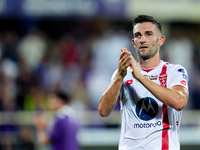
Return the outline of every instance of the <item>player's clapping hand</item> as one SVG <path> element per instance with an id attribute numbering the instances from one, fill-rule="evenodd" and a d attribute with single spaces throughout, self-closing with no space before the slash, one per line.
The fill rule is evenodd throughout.
<path id="1" fill-rule="evenodd" d="M 122 58 L 123 58 L 125 66 L 124 64 L 124 68 L 128 69 L 126 68 L 129 66 L 131 68 L 133 77 L 137 79 L 139 79 L 142 75 L 141 71 L 137 62 L 132 55 L 126 48 L 122 48 L 121 51 L 122 51 L 121 55 L 124 54 Z M 121 59 L 121 56 L 120 57 Z"/>
<path id="2" fill-rule="evenodd" d="M 127 68 L 130 64 L 130 58 L 131 60 L 130 55 L 131 54 L 129 54 L 127 49 L 122 47 L 121 50 L 121 54 L 119 59 L 119 63 L 118 72 L 123 78 L 126 76 L 127 72 Z"/>

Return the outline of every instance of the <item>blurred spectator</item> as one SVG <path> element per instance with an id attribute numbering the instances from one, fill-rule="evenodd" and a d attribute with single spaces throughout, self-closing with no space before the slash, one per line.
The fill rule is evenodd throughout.
<path id="1" fill-rule="evenodd" d="M 81 77 L 84 81 L 84 83 L 87 77 L 89 71 L 90 72 L 92 68 L 93 55 L 92 46 L 95 39 L 95 37 L 92 33 L 90 36 L 89 34 L 87 38 L 86 36 L 82 42 L 80 42 L 80 57 L 81 55 L 80 60 L 80 65 L 79 67 L 82 73 L 82 77 Z"/>
<path id="2" fill-rule="evenodd" d="M 16 92 L 15 77 L 14 73 L 15 71 L 12 72 L 12 68 L 14 71 L 14 68 L 13 68 L 8 65 L 9 66 L 5 65 L 5 66 L 1 64 L 1 76 L 0 93 L 1 97 L 0 95 L 0 110 L 4 111 L 8 111 L 12 112 L 16 110 L 15 100 Z M 7 72 L 9 72 L 10 72 L 11 70 L 11 74 Z M 7 71 L 6 70 L 7 68 Z"/>
<path id="3" fill-rule="evenodd" d="M 27 126 L 23 125 L 25 126 L 21 126 L 19 132 L 18 141 L 16 150 L 36 150 L 36 147 L 34 141 L 35 140 L 34 137 L 33 129 L 29 126 Z"/>
<path id="4" fill-rule="evenodd" d="M 61 58 L 61 60 L 64 66 L 73 66 L 71 67 L 79 65 L 80 61 L 80 52 L 77 41 L 75 39 L 73 36 L 67 34 L 63 36 L 60 40 L 58 44 L 58 48 L 57 50 L 59 54 L 59 58 Z"/>
<path id="5" fill-rule="evenodd" d="M 40 85 L 37 77 L 33 74 L 32 73 L 28 68 L 25 62 L 21 59 L 20 60 L 18 64 L 19 66 L 19 74 L 15 82 L 16 82 L 17 90 L 16 101 L 17 109 L 20 110 L 24 110 L 25 100 L 26 99 L 29 94 L 30 96 L 31 88 L 32 86 L 37 85 L 39 86 Z"/>
<path id="6" fill-rule="evenodd" d="M 194 50 L 194 46 L 192 42 L 187 35 L 185 35 L 184 29 L 180 27 L 174 27 L 171 31 L 171 36 L 169 41 L 165 45 L 166 51 L 165 51 L 167 55 L 168 61 L 173 63 L 176 64 L 180 64 L 188 70 L 188 73 L 191 68 L 192 68 L 193 64 L 193 60 L 192 59 Z"/>
<path id="7" fill-rule="evenodd" d="M 5 115 L 2 115 L 1 120 L 4 123 L 0 125 L 0 150 L 15 150 L 16 142 L 16 136 L 17 128 L 18 128 L 16 124 L 15 125 L 16 118 L 15 114 L 16 108 L 14 96 L 15 96 L 15 90 L 13 90 L 14 83 L 11 77 L 2 70 L 5 70 L 1 68 L 1 75 L 0 94 L 0 111 L 1 111 L 5 113 Z"/>
<path id="8" fill-rule="evenodd" d="M 187 35 L 185 31 L 186 31 L 183 27 L 179 26 L 178 27 L 174 26 L 171 31 L 171 36 L 170 40 L 167 41 L 167 44 L 165 44 L 165 53 L 168 61 L 174 64 L 181 64 L 187 71 L 189 77 L 190 83 L 189 81 L 188 86 L 191 91 L 194 90 L 191 88 L 193 88 L 191 83 L 192 83 L 194 68 L 193 61 L 194 45 L 190 38 Z M 186 107 L 188 109 L 192 107 L 192 101 L 188 100 Z"/>
<path id="9" fill-rule="evenodd" d="M 32 110 L 32 111 L 36 110 L 40 110 L 47 109 L 48 107 L 46 103 L 46 95 L 42 88 L 40 86 L 36 85 L 31 85 L 29 88 L 29 92 L 28 92 L 26 96 L 25 94 L 24 101 L 24 108 L 25 112 L 27 110 Z"/>
<path id="10" fill-rule="evenodd" d="M 191 108 L 196 109 L 200 109 L 200 72 L 199 71 L 195 73 L 194 79 L 195 79 L 193 83 L 193 90 L 191 94 L 191 97 L 193 101 L 192 100 L 193 107 Z"/>
<path id="11" fill-rule="evenodd" d="M 0 101 L 0 109 L 1 111 L 10 112 L 14 112 L 15 110 L 15 102 L 14 100 L 12 96 L 11 98 L 11 96 L 7 90 L 5 85 L 4 83 L 2 87 L 1 85 L 0 91 L 1 90 L 0 92 L 1 96 Z"/>
<path id="12" fill-rule="evenodd" d="M 46 52 L 48 48 L 47 44 L 43 35 L 40 31 L 36 29 L 33 29 L 20 41 L 18 49 L 19 56 L 24 60 L 30 70 L 34 70 L 38 65 Z"/>
<path id="13" fill-rule="evenodd" d="M 193 56 L 194 65 L 195 69 L 193 72 L 194 75 L 192 81 L 192 88 L 193 86 L 191 94 L 192 102 L 193 105 L 192 109 L 198 109 L 199 111 L 200 107 L 200 58 L 199 60 L 200 56 L 200 25 L 197 25 L 197 28 L 194 28 L 193 31 L 194 36 L 193 38 L 195 46 L 195 50 Z"/>
<path id="14" fill-rule="evenodd" d="M 195 50 L 193 59 L 194 63 L 195 66 L 197 70 L 200 70 L 200 58 L 199 60 L 200 56 L 200 23 L 193 31 L 194 36 L 194 40 L 193 38 L 196 47 Z"/>
<path id="15" fill-rule="evenodd" d="M 18 53 L 17 49 L 19 40 L 19 38 L 16 32 L 11 30 L 7 30 L 9 31 L 4 31 L 2 34 L 2 39 L 1 37 L 2 43 L 1 42 L 2 46 L 1 44 L 2 48 L 1 46 L 2 49 L 1 50 L 2 59 L 8 59 L 13 61 L 16 62 L 18 61 Z"/>
<path id="16" fill-rule="evenodd" d="M 108 70 L 110 71 L 109 74 L 116 69 L 113 68 L 116 68 L 118 64 L 118 62 L 116 61 L 112 61 L 114 60 L 109 58 L 111 57 L 114 58 L 118 58 L 120 54 L 120 48 L 124 46 L 124 47 L 126 46 L 130 47 L 131 43 L 131 42 L 126 31 L 117 31 L 117 32 L 113 30 L 105 30 L 102 36 L 96 38 L 93 43 L 92 45 L 93 55 L 93 68 L 96 69 L 104 70 Z"/>
<path id="17" fill-rule="evenodd" d="M 93 109 L 98 109 L 99 99 L 101 95 L 107 87 L 109 85 L 110 81 L 109 79 L 112 74 L 117 67 L 118 65 L 118 61 L 120 54 L 120 49 L 123 47 L 131 47 L 131 42 L 126 31 L 116 32 L 113 30 L 106 30 L 102 36 L 95 38 L 95 39 L 92 45 L 93 55 L 92 67 L 93 69 L 89 72 L 88 73 L 86 81 L 86 87 L 90 97 Z M 115 60 L 117 61 L 112 61 Z"/>
<path id="18" fill-rule="evenodd" d="M 0 150 L 15 150 L 16 148 L 15 142 L 16 144 L 16 139 L 13 138 L 16 136 L 12 136 L 10 132 L 10 135 L 4 134 L 1 133 L 2 138 L 1 136 L 0 141 L 1 141 Z"/>
<path id="19" fill-rule="evenodd" d="M 2 35 L 0 33 L 0 59 L 2 59 Z"/>
<path id="20" fill-rule="evenodd" d="M 63 92 L 58 91 L 54 93 L 50 96 L 50 100 L 52 108 L 56 111 L 55 114 L 53 124 L 51 124 L 51 128 L 48 129 L 47 126 L 48 124 L 44 117 L 44 116 L 39 115 L 39 114 L 34 117 L 34 123 L 38 130 L 38 137 L 39 141 L 43 144 L 50 144 L 52 149 L 53 150 L 78 150 L 79 146 L 77 138 L 78 130 L 78 124 L 76 118 L 75 120 L 76 116 L 74 110 L 70 107 L 69 106 L 70 100 L 68 96 Z"/>

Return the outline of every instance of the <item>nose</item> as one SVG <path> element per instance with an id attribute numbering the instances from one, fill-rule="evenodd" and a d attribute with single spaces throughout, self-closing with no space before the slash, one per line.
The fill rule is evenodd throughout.
<path id="1" fill-rule="evenodd" d="M 146 40 L 145 36 L 141 36 L 140 43 L 142 44 L 146 42 Z"/>

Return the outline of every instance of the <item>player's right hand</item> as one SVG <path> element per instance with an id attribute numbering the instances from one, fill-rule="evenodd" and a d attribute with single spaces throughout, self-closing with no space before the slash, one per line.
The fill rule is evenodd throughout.
<path id="1" fill-rule="evenodd" d="M 127 49 L 122 47 L 121 50 L 120 58 L 119 59 L 119 63 L 118 72 L 122 77 L 123 79 L 125 77 L 127 73 L 127 69 L 130 64 L 130 55 L 132 54 L 128 53 L 128 50 Z"/>

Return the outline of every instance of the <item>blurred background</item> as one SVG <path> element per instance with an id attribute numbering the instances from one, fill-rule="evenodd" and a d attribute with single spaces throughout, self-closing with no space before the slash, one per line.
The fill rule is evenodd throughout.
<path id="1" fill-rule="evenodd" d="M 109 84 L 112 73 L 117 69 L 120 52 L 121 47 L 125 47 L 132 52 L 135 57 L 137 57 L 133 46 L 131 42 L 132 36 L 132 18 L 140 14 L 153 15 L 163 25 L 163 33 L 166 37 L 166 41 L 161 50 L 161 58 L 165 61 L 182 64 L 188 72 L 189 78 L 189 88 L 190 96 L 187 107 L 184 109 L 181 124 L 180 134 L 181 150 L 200 150 L 200 41 L 200 0 L 108 0 L 19 0 L 15 1 L 11 0 L 0 0 L 0 150 L 48 150 L 50 147 L 40 145 L 36 136 L 36 130 L 33 124 L 32 118 L 38 111 L 42 111 L 50 118 L 52 113 L 49 108 L 47 95 L 52 91 L 56 89 L 61 89 L 69 93 L 72 101 L 71 105 L 78 113 L 80 126 L 81 126 L 78 137 L 80 144 L 82 150 L 116 150 L 118 145 L 120 130 L 120 119 L 119 106 L 116 107 L 114 112 L 107 118 L 101 118 L 97 111 L 99 99 L 102 94 Z"/>

